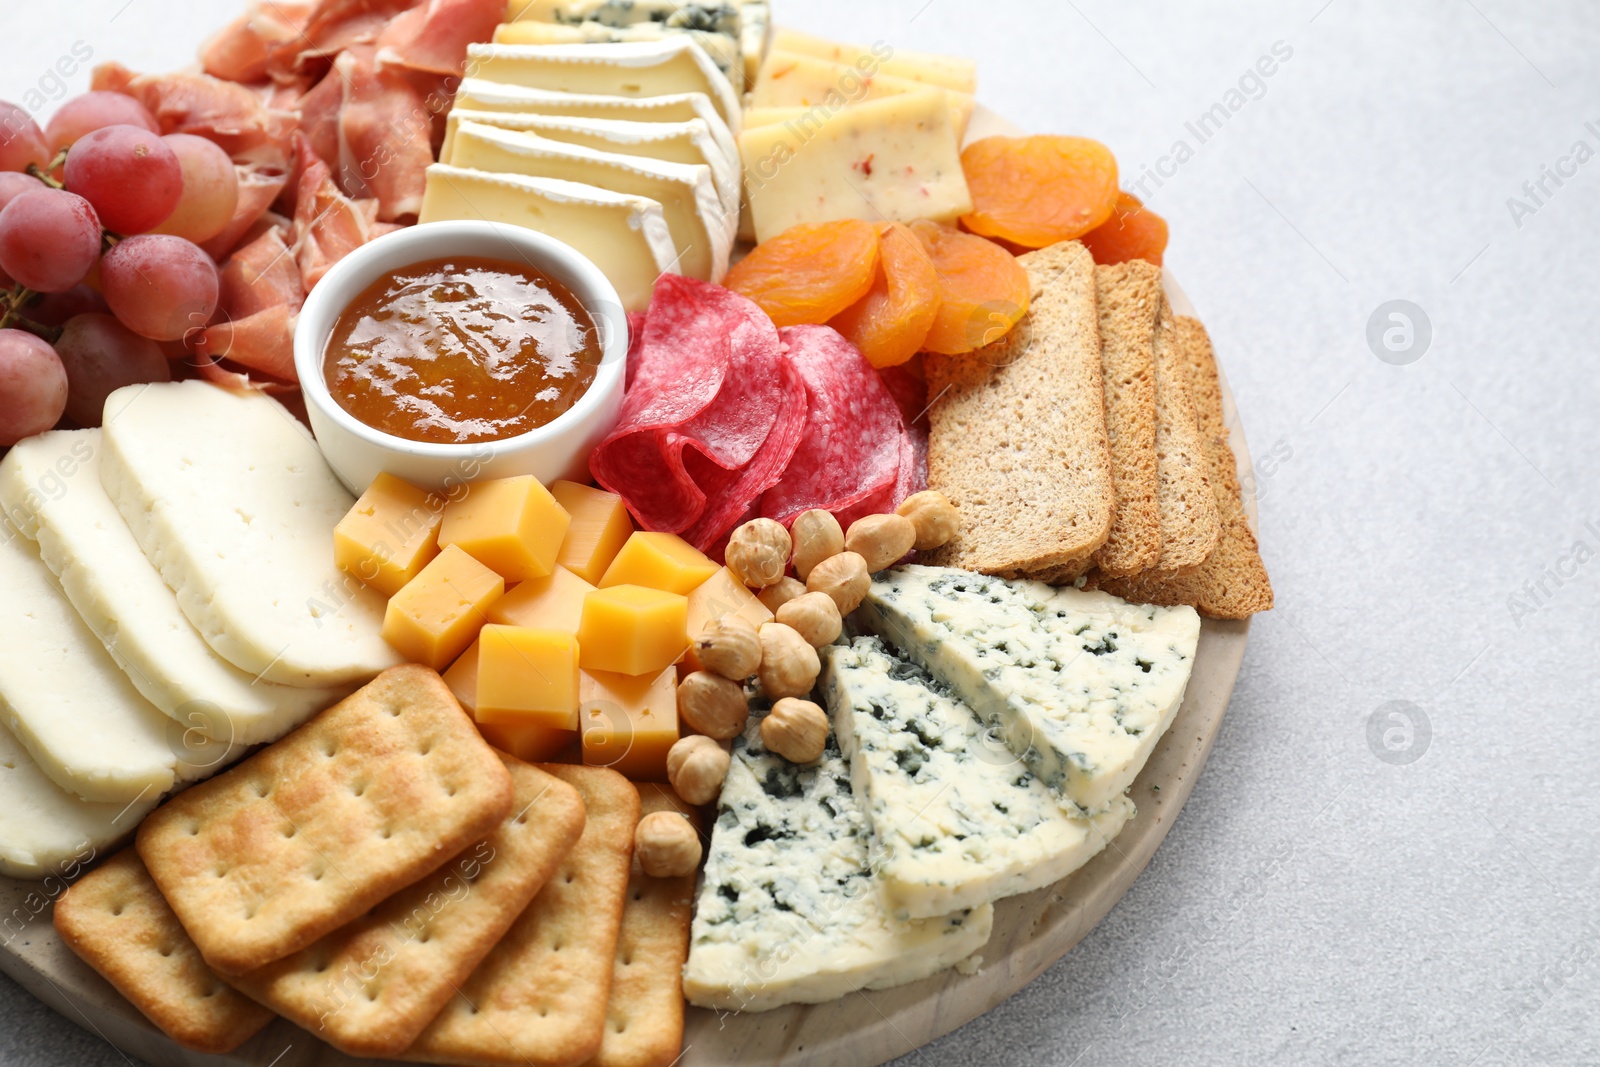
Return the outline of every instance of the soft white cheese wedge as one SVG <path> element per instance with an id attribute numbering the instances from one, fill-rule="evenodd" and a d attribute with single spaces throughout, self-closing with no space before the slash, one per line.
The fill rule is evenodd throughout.
<path id="1" fill-rule="evenodd" d="M 0 701 L 10 730 L 48 779 L 81 799 L 108 804 L 126 804 L 156 799 L 178 782 L 198 779 L 214 773 L 243 752 L 173 722 L 145 700 L 73 609 L 27 538 L 8 523 L 0 523 L 0 682 Z"/>
<path id="2" fill-rule="evenodd" d="M 110 395 L 105 409 L 100 466 L 101 482 L 145 555 L 173 591 L 184 614 L 216 653 L 253 677 L 285 685 L 321 688 L 363 683 L 401 659 L 381 636 L 385 600 L 334 565 L 332 530 L 355 502 L 326 464 L 313 438 L 285 408 L 264 394 L 229 391 L 200 381 L 126 387 Z"/>
<path id="3" fill-rule="evenodd" d="M 9 732 L 0 729 L 0 873 L 8 877 L 33 880 L 52 875 L 67 881 L 131 832 L 158 803 L 159 795 L 153 792 L 134 804 L 88 802 L 62 789 L 43 773 Z"/>
<path id="4" fill-rule="evenodd" d="M 692 28 L 669 25 L 662 21 L 638 21 L 616 26 L 593 20 L 572 24 L 521 20 L 506 23 L 495 29 L 494 43 L 517 45 L 565 45 L 656 41 L 677 34 L 686 36 L 697 44 L 728 79 L 734 92 L 741 95 L 745 87 L 745 65 L 735 19 L 728 19 L 728 30 Z M 658 0 L 664 15 L 671 16 L 685 7 L 677 0 Z"/>
<path id="5" fill-rule="evenodd" d="M 870 829 L 851 789 L 849 768 L 832 738 L 821 761 L 800 767 L 763 749 L 759 733 L 760 712 L 755 712 L 744 735 L 734 742 L 732 763 L 722 789 L 694 919 L 683 984 L 687 1000 L 702 1007 L 760 1012 L 791 1003 L 823 1003 L 859 990 L 881 989 L 923 979 L 968 957 L 988 942 L 994 912 L 990 904 L 940 917 L 916 920 L 897 917 L 874 873 Z"/>
<path id="6" fill-rule="evenodd" d="M 880 877 L 893 904 L 912 918 L 942 915 L 1050 885 L 1079 868 L 1100 852 L 1135 812 L 1131 800 L 1121 795 L 1092 820 L 1070 812 L 998 738 L 990 737 L 979 717 L 920 667 L 890 655 L 877 637 L 862 637 L 822 649 L 823 675 L 818 686 L 830 710 L 841 749 L 850 766 L 854 790 L 871 823 Z"/>
<path id="7" fill-rule="evenodd" d="M 857 619 L 900 653 L 924 666 L 986 720 L 1000 727 L 1006 743 L 1042 781 L 1088 813 L 1100 813 L 1128 788 L 1178 711 L 1193 664 L 1201 622 L 1192 608 L 1132 605 L 1107 594 L 997 578 L 959 570 L 912 565 L 876 574 Z"/>
<path id="8" fill-rule="evenodd" d="M 449 165 L 482 171 L 585 184 L 618 193 L 648 198 L 660 204 L 679 257 L 674 272 L 703 281 L 719 282 L 727 270 L 736 219 L 727 218 L 709 165 L 687 165 L 610 152 L 552 140 L 534 134 L 467 121 L 458 125 Z"/>
<path id="9" fill-rule="evenodd" d="M 221 657 L 209 646 L 181 611 L 176 597 L 144 554 L 99 481 L 100 430 L 52 431 L 21 442 L 0 462 L 0 506 L 24 534 L 34 539 L 44 561 L 57 578 L 69 601 L 144 697 L 176 722 L 214 738 L 246 745 L 276 740 L 314 713 L 347 695 L 347 689 L 294 688 L 256 680 Z"/>

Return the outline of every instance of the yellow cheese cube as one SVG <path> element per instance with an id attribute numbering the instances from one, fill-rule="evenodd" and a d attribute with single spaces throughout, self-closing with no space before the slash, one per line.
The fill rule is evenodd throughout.
<path id="1" fill-rule="evenodd" d="M 674 663 L 687 648 L 687 598 L 681 595 L 635 585 L 617 585 L 587 594 L 578 635 L 582 669 L 634 675 L 654 674 Z"/>
<path id="2" fill-rule="evenodd" d="M 571 522 L 556 561 L 591 584 L 597 584 L 634 530 L 631 519 L 620 496 L 574 482 L 562 480 L 551 483 L 550 492 L 570 516 Z"/>
<path id="3" fill-rule="evenodd" d="M 542 725 L 512 722 L 478 722 L 479 732 L 490 745 L 527 762 L 551 762 L 579 741 L 575 731 L 551 729 Z M 443 675 L 444 680 L 465 710 L 475 718 L 479 649 L 479 644 L 475 642 Z"/>
<path id="4" fill-rule="evenodd" d="M 490 606 L 487 620 L 492 623 L 576 633 L 581 619 L 584 598 L 595 586 L 558 564 L 549 576 L 525 580 Z"/>
<path id="5" fill-rule="evenodd" d="M 382 632 L 383 638 L 410 660 L 441 671 L 459 657 L 474 640 L 486 620 L 486 609 L 504 593 L 504 579 L 455 545 L 448 546 L 388 602 Z"/>
<path id="6" fill-rule="evenodd" d="M 690 643 L 689 651 L 680 667 L 685 674 L 703 669 L 695 652 L 694 643 L 706 625 L 725 615 L 732 614 L 744 617 L 758 629 L 763 624 L 774 620 L 774 615 L 724 566 L 688 596 L 687 630 Z"/>
<path id="7" fill-rule="evenodd" d="M 380 473 L 334 530 L 335 560 L 338 566 L 386 596 L 393 596 L 438 554 L 437 538 L 446 501 L 388 474 Z"/>
<path id="8" fill-rule="evenodd" d="M 475 717 L 479 645 L 476 639 L 472 644 L 442 675 L 443 680 L 464 710 Z"/>
<path id="9" fill-rule="evenodd" d="M 718 568 L 709 558 L 674 534 L 641 531 L 631 535 L 606 571 L 598 585 L 602 588 L 624 585 L 636 585 L 686 595 L 708 580 Z"/>
<path id="10" fill-rule="evenodd" d="M 654 675 L 631 676 L 600 671 L 583 671 L 580 684 L 582 701 L 579 714 L 583 760 L 586 765 L 609 767 L 636 781 L 666 781 L 666 755 L 679 736 L 676 706 L 677 673 L 671 666 Z"/>
<path id="11" fill-rule="evenodd" d="M 569 515 L 537 479 L 530 475 L 472 483 L 465 496 L 446 505 L 439 537 L 440 546 L 455 545 L 512 582 L 550 575 L 569 524 Z"/>
<path id="12" fill-rule="evenodd" d="M 479 637 L 479 648 L 476 719 L 481 723 L 511 722 L 521 724 L 535 724 L 558 730 L 577 730 L 579 697 L 579 644 L 573 633 L 491 624 L 484 626 Z"/>

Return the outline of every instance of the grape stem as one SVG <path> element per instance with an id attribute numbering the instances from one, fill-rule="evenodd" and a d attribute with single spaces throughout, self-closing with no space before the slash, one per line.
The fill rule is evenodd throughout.
<path id="1" fill-rule="evenodd" d="M 26 172 L 48 186 L 55 189 L 64 189 L 64 183 L 58 181 L 51 176 L 55 171 L 63 167 L 67 157 L 67 150 L 63 149 L 51 162 L 46 168 L 41 168 L 37 163 L 31 163 L 26 167 Z"/>
<path id="2" fill-rule="evenodd" d="M 0 329 L 21 329 L 45 340 L 53 345 L 60 339 L 63 331 L 58 327 L 52 327 L 38 323 L 21 314 L 21 310 L 38 294 L 23 287 L 19 286 L 0 297 L 0 304 L 4 304 L 4 312 L 0 316 Z"/>

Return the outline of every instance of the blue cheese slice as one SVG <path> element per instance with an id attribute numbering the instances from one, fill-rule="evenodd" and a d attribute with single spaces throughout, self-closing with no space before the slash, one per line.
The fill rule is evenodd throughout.
<path id="1" fill-rule="evenodd" d="M 1179 708 L 1193 664 L 1200 626 L 1195 610 L 1130 604 L 1107 594 L 997 578 L 959 570 L 911 565 L 878 574 L 858 615 L 862 625 L 939 678 L 985 719 L 999 727 L 1009 749 L 1019 754 L 1041 780 L 1089 814 L 1101 812 L 1131 784 Z"/>
<path id="2" fill-rule="evenodd" d="M 1091 820 L 1069 811 L 1006 745 L 988 732 L 978 716 L 921 667 L 890 655 L 878 637 L 862 637 L 822 649 L 823 672 L 820 688 L 829 707 L 840 746 L 851 767 L 853 787 L 871 822 L 880 877 L 896 910 L 913 917 L 941 915 L 1037 889 L 1066 877 L 1100 852 L 1135 812 L 1131 800 L 1120 795 Z"/>
<path id="3" fill-rule="evenodd" d="M 986 944 L 994 922 L 991 904 L 921 921 L 897 917 L 874 873 L 870 830 L 852 789 L 849 767 L 832 737 L 820 762 L 800 767 L 763 749 L 759 736 L 760 713 L 754 713 L 745 734 L 734 743 L 732 764 L 724 783 L 693 923 L 683 986 L 688 1001 L 706 1008 L 759 1012 L 790 1003 L 823 1003 L 858 990 L 886 988 L 922 979 L 966 958 Z"/>

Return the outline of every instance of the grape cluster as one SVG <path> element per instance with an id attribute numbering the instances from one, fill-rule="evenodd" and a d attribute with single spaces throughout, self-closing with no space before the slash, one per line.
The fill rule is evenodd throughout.
<path id="1" fill-rule="evenodd" d="M 161 135 L 159 123 L 140 102 L 121 93 L 94 91 L 65 102 L 43 129 L 21 107 L 0 101 L 0 449 L 60 424 L 64 417 L 81 426 L 99 426 L 105 396 L 124 385 L 170 379 L 168 353 L 183 354 L 181 342 L 211 322 L 220 296 L 218 266 L 199 245 L 222 232 L 233 218 L 238 202 L 238 175 L 228 154 L 210 139 L 184 134 Z"/>

